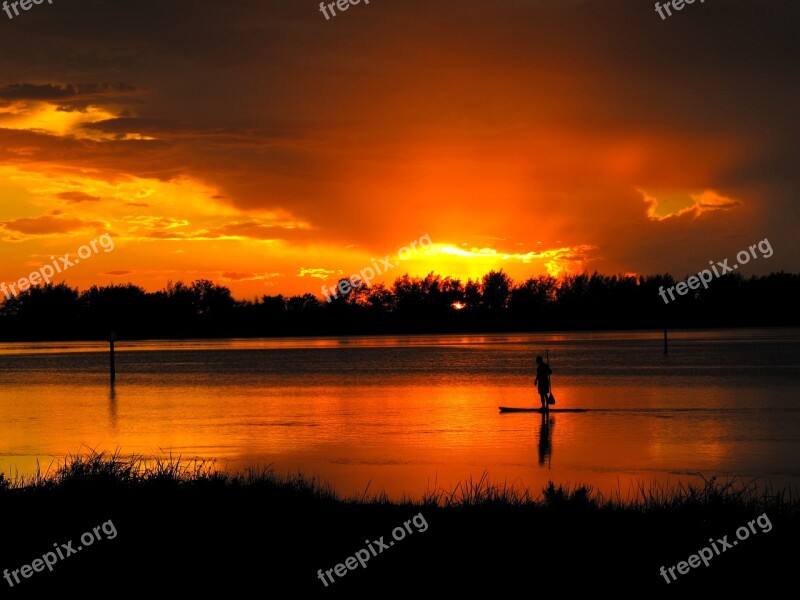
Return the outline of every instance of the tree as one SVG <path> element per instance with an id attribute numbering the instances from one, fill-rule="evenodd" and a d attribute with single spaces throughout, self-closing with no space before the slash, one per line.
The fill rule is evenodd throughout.
<path id="1" fill-rule="evenodd" d="M 491 271 L 483 277 L 481 284 L 481 292 L 482 308 L 487 311 L 493 313 L 499 313 L 507 308 L 510 292 L 514 282 L 501 270 L 499 271 Z"/>

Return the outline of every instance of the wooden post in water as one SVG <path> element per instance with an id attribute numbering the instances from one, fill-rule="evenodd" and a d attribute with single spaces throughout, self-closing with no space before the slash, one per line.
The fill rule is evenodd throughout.
<path id="1" fill-rule="evenodd" d="M 116 339 L 116 333 L 112 330 L 109 335 L 110 353 L 110 380 L 113 386 L 115 380 L 115 356 L 114 343 Z"/>

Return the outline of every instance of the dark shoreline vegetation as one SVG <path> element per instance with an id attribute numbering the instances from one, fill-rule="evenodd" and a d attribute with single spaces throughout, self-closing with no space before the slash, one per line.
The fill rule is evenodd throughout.
<path id="1" fill-rule="evenodd" d="M 130 283 L 123 285 L 95 286 L 82 292 L 63 283 L 38 286 L 0 304 L 0 340 L 105 340 L 112 329 L 120 339 L 165 339 L 326 335 L 553 331 L 558 330 L 699 328 L 800 325 L 800 314 L 795 310 L 800 296 L 800 274 L 781 273 L 745 278 L 738 273 L 722 275 L 708 285 L 665 305 L 658 291 L 676 284 L 672 275 L 635 276 L 567 275 L 560 279 L 542 276 L 515 283 L 502 270 L 492 271 L 479 280 L 463 282 L 431 273 L 423 278 L 402 275 L 389 288 L 383 284 L 363 286 L 328 302 L 311 294 L 287 297 L 266 295 L 250 300 L 235 300 L 229 288 L 201 279 L 189 284 L 169 282 L 165 289 L 152 293 Z"/>
<path id="2" fill-rule="evenodd" d="M 74 584 L 76 589 L 108 592 L 121 584 L 126 591 L 237 592 L 262 590 L 339 596 L 368 591 L 443 592 L 534 588 L 597 591 L 620 585 L 655 595 L 701 589 L 717 589 L 725 582 L 746 588 L 752 583 L 765 590 L 792 580 L 800 521 L 800 497 L 795 490 L 709 479 L 702 486 L 642 484 L 632 498 L 603 498 L 589 487 L 550 484 L 538 495 L 483 478 L 465 482 L 452 491 L 434 490 L 415 500 L 390 501 L 382 494 L 365 494 L 357 498 L 341 498 L 327 485 L 301 475 L 279 476 L 269 469 L 231 473 L 216 471 L 213 461 L 131 457 L 97 452 L 70 458 L 44 474 L 12 481 L 0 477 L 0 506 L 4 519 L 4 544 L 0 545 L 0 569 L 16 569 L 49 552 L 54 543 L 72 540 L 110 519 L 119 534 L 92 547 L 4 591 L 21 597 Z M 724 535 L 733 542 L 736 529 L 766 513 L 773 529 L 759 532 L 668 585 L 659 574 L 660 566 L 673 566 Z M 316 572 L 330 569 L 381 536 L 389 543 L 393 529 L 421 513 L 429 528 L 413 533 L 325 588 Z"/>

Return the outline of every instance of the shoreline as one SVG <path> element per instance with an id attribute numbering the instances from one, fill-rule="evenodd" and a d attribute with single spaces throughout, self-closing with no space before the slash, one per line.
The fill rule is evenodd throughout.
<path id="1" fill-rule="evenodd" d="M 441 338 L 471 336 L 528 336 L 591 335 L 605 334 L 614 335 L 641 334 L 643 339 L 652 339 L 660 344 L 663 339 L 663 329 L 655 328 L 583 329 L 516 330 L 502 331 L 465 331 L 461 332 L 447 331 L 441 332 L 381 333 L 331 334 L 302 334 L 263 336 L 237 336 L 138 338 L 117 339 L 116 344 L 123 343 L 123 347 L 117 346 L 116 351 L 124 351 L 124 343 L 171 343 L 212 342 L 303 341 L 311 340 L 334 341 L 355 339 L 366 340 L 409 339 L 431 337 Z M 794 334 L 800 334 L 800 325 L 788 325 L 784 326 L 772 325 L 739 325 L 731 326 L 676 327 L 668 329 L 670 336 L 683 334 L 735 332 L 739 331 L 748 332 L 763 330 L 771 333 L 785 332 L 787 338 Z M 27 344 L 102 344 L 102 352 L 108 352 L 108 340 L 100 337 L 88 338 L 40 339 L 0 339 L 0 346 L 9 346 Z"/>
<path id="2" fill-rule="evenodd" d="M 225 336 L 149 337 L 127 337 L 116 342 L 177 342 L 245 341 L 300 340 L 317 339 L 321 340 L 414 338 L 434 336 L 439 337 L 478 336 L 533 336 L 593 334 L 651 334 L 655 340 L 663 340 L 663 328 L 655 327 L 600 328 L 505 330 L 465 330 L 461 331 L 445 330 L 440 331 L 426 330 L 407 332 L 398 331 L 353 333 L 303 333 L 243 336 Z M 686 333 L 766 330 L 771 332 L 800 330 L 800 325 L 795 324 L 783 325 L 748 325 L 705 325 L 696 327 L 682 326 L 668 329 L 669 334 L 679 334 Z M 108 340 L 100 335 L 95 337 L 26 338 L 0 339 L 2 345 L 22 344 L 65 343 L 91 343 L 108 344 Z"/>

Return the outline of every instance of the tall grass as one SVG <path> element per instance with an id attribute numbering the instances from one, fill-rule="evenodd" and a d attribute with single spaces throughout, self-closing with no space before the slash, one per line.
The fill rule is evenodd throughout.
<path id="1" fill-rule="evenodd" d="M 92 491 L 100 488 L 129 489 L 192 489 L 220 491 L 235 489 L 256 492 L 260 490 L 308 500 L 358 504 L 391 504 L 451 508 L 499 507 L 508 508 L 539 508 L 573 510 L 671 514 L 683 512 L 765 512 L 792 515 L 800 514 L 800 494 L 789 487 L 776 489 L 768 483 L 762 484 L 733 480 L 720 481 L 715 477 L 704 479 L 702 484 L 638 482 L 623 495 L 620 488 L 607 497 L 591 486 L 554 484 L 551 480 L 536 496 L 527 488 L 512 484 L 491 482 L 486 471 L 477 479 L 470 478 L 449 490 L 438 488 L 426 491 L 418 499 L 405 497 L 399 502 L 392 502 L 384 491 L 370 492 L 369 486 L 358 496 L 342 497 L 327 483 L 317 478 L 307 478 L 302 474 L 278 475 L 269 467 L 232 472 L 217 469 L 216 461 L 196 458 L 188 459 L 170 454 L 157 457 L 138 455 L 123 456 L 120 452 L 99 452 L 91 450 L 85 454 L 70 455 L 27 477 L 18 475 L 10 480 L 0 473 L 0 494 L 31 494 L 54 490 Z"/>
<path id="2" fill-rule="evenodd" d="M 112 452 L 90 450 L 87 454 L 68 455 L 63 461 L 55 461 L 43 470 L 38 466 L 36 473 L 29 476 L 19 475 L 10 480 L 0 475 L 0 493 L 31 493 L 51 490 L 83 488 L 87 489 L 106 488 L 132 489 L 161 488 L 187 489 L 192 488 L 231 488 L 252 489 L 265 488 L 318 499 L 338 500 L 338 497 L 329 485 L 315 478 L 307 478 L 300 474 L 293 476 L 277 476 L 270 467 L 232 472 L 217 470 L 215 460 L 195 458 L 188 459 L 170 454 L 152 457 L 137 454 L 125 456 L 118 451 Z"/>

